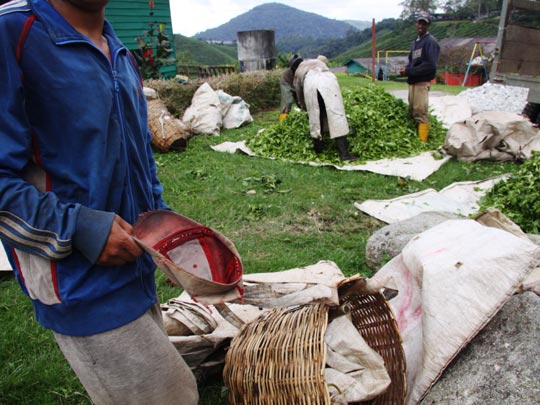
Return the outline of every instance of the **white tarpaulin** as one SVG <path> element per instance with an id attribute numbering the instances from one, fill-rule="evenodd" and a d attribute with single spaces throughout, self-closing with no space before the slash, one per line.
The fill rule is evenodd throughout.
<path id="1" fill-rule="evenodd" d="M 334 262 L 322 260 L 313 265 L 279 272 L 243 274 L 244 290 L 244 302 L 266 308 L 300 305 L 316 302 L 320 302 L 330 305 L 339 305 L 338 284 L 344 279 L 344 275 Z"/>
<path id="2" fill-rule="evenodd" d="M 389 302 L 394 312 L 403 341 L 403 346 L 407 361 L 408 404 L 417 404 L 434 384 L 451 361 L 493 317 L 516 291 L 525 277 L 537 266 L 540 259 L 540 247 L 531 242 L 500 229 L 484 226 L 473 220 L 446 221 L 418 235 L 409 242 L 400 254 L 385 265 L 370 281 L 371 287 L 384 286 L 398 290 L 398 295 Z"/>
<path id="3" fill-rule="evenodd" d="M 355 207 L 369 215 L 390 224 L 411 218 L 421 213 L 428 212 L 446 212 L 466 216 L 476 213 L 479 210 L 478 201 L 493 185 L 508 176 L 502 176 L 496 178 L 480 181 L 457 182 L 450 185 L 440 191 L 429 189 L 388 200 L 367 200 L 361 203 L 354 203 Z"/>
<path id="4" fill-rule="evenodd" d="M 367 171 L 379 174 L 393 176 L 397 176 L 414 180 L 421 181 L 428 177 L 448 161 L 452 157 L 448 156 L 441 159 L 436 159 L 431 152 L 425 152 L 417 156 L 408 158 L 403 158 L 383 159 L 375 161 L 369 161 L 363 164 L 348 164 L 341 166 L 329 164 L 324 164 L 312 162 L 297 162 L 308 164 L 314 166 L 332 166 L 339 170 L 350 171 Z M 215 151 L 233 153 L 239 151 L 251 156 L 257 156 L 246 145 L 243 140 L 238 142 L 225 142 L 210 147 Z"/>
<path id="5" fill-rule="evenodd" d="M 205 367 L 218 366 L 223 363 L 224 359 L 219 356 L 217 360 L 213 358 L 213 354 L 218 352 L 228 340 L 232 339 L 238 333 L 238 328 L 230 323 L 212 306 L 208 306 L 207 309 L 209 316 L 213 317 L 216 325 L 209 333 L 177 335 L 170 335 L 169 340 L 177 349 L 189 366 L 195 370 L 199 368 L 204 369 Z M 260 309 L 253 305 L 227 304 L 234 314 L 245 322 L 248 322 L 255 319 L 263 313 Z M 187 305 L 194 305 L 195 303 L 185 291 L 179 297 L 174 300 L 178 303 L 184 303 Z M 163 308 L 162 313 L 165 325 L 173 323 L 174 319 L 169 318 L 167 305 L 162 305 Z M 197 320 L 196 316 L 192 315 L 191 323 Z"/>
<path id="6" fill-rule="evenodd" d="M 540 131 L 528 119 L 521 115 L 514 113 L 491 111 L 476 114 L 461 122 L 454 123 L 448 130 L 445 141 L 444 148 L 449 155 L 455 156 L 461 160 L 468 161 L 486 160 L 491 161 L 522 161 L 530 158 L 533 151 L 540 151 Z"/>

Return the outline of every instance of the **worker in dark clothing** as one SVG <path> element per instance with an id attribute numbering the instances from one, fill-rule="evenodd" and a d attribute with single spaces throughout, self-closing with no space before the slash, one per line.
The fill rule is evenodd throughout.
<path id="1" fill-rule="evenodd" d="M 293 104 L 297 103 L 296 98 L 296 93 L 292 85 L 294 77 L 294 73 L 291 68 L 286 68 L 282 74 L 280 81 L 281 96 L 280 113 L 279 120 L 281 121 L 287 116 L 290 111 Z"/>
<path id="2" fill-rule="evenodd" d="M 422 13 L 417 17 L 416 26 L 418 36 L 412 43 L 410 52 L 408 57 L 409 61 L 406 67 L 402 68 L 400 72 L 400 76 L 406 76 L 409 85 L 408 92 L 409 113 L 418 125 L 418 136 L 423 142 L 427 142 L 429 130 L 428 97 L 431 81 L 435 78 L 440 47 L 437 41 L 428 31 L 431 21 L 430 15 L 426 13 Z"/>

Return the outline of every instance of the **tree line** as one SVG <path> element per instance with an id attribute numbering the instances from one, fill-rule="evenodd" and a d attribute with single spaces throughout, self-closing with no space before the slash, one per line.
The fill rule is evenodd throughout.
<path id="1" fill-rule="evenodd" d="M 413 17 L 422 11 L 434 14 L 441 10 L 446 14 L 452 16 L 457 19 L 474 19 L 493 15 L 500 12 L 502 7 L 502 0 L 404 0 L 400 4 L 403 8 L 400 18 L 407 19 Z"/>

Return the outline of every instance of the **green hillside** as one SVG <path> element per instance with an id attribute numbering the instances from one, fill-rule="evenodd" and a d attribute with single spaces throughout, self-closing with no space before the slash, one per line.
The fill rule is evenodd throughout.
<path id="1" fill-rule="evenodd" d="M 179 34 L 174 34 L 174 42 L 177 53 L 177 63 L 180 65 L 237 65 L 237 49 L 236 45 L 217 44 L 211 44 L 199 39 L 185 37 Z"/>
<path id="2" fill-rule="evenodd" d="M 447 21 L 433 22 L 430 28 L 430 32 L 439 40 L 446 38 L 487 37 L 497 37 L 499 17 L 477 21 Z M 389 27 L 377 32 L 376 43 L 377 50 L 408 50 L 412 41 L 416 35 L 416 29 L 414 24 L 409 22 L 398 21 L 394 27 Z M 371 33 L 366 34 L 367 39 L 358 45 L 352 47 L 332 59 L 333 62 L 340 64 L 346 60 L 351 58 L 370 57 L 372 48 L 371 37 Z"/>
<path id="3" fill-rule="evenodd" d="M 323 54 L 329 57 L 334 66 L 340 65 L 349 58 L 371 57 L 371 28 L 362 31 L 350 32 L 343 38 L 325 39 L 315 39 L 296 36 L 285 38 L 276 45 L 278 55 L 290 52 L 296 52 L 305 57 L 314 57 L 319 54 Z M 174 39 L 178 57 L 178 64 L 213 65 L 237 65 L 237 50 L 236 45 L 212 44 L 196 38 L 189 38 L 175 33 Z M 434 22 L 429 31 L 439 40 L 456 37 L 496 37 L 498 29 L 498 17 L 476 21 L 465 20 L 461 21 L 446 21 Z M 400 20 L 388 19 L 377 23 L 377 50 L 408 50 L 411 42 L 417 34 L 414 23 Z"/>
<path id="4" fill-rule="evenodd" d="M 218 27 L 196 34 L 197 38 L 213 40 L 228 41 L 236 41 L 236 33 L 240 31 L 259 30 L 274 30 L 276 43 L 288 38 L 297 37 L 316 39 L 342 38 L 350 31 L 357 30 L 352 25 L 346 22 L 328 18 L 314 13 L 307 12 L 279 3 L 267 3 L 256 7 L 232 19 L 228 22 Z"/>

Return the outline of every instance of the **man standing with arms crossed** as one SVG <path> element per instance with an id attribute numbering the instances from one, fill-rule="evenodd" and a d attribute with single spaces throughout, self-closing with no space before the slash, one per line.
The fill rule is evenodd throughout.
<path id="1" fill-rule="evenodd" d="M 420 13 L 416 21 L 416 28 L 418 36 L 412 43 L 410 52 L 408 57 L 409 61 L 406 67 L 402 68 L 400 72 L 400 76 L 407 76 L 407 81 L 409 85 L 408 92 L 409 113 L 418 125 L 418 136 L 424 142 L 428 141 L 429 128 L 428 95 L 431 81 L 436 77 L 437 64 L 440 50 L 438 42 L 428 31 L 432 19 L 428 13 Z"/>
<path id="2" fill-rule="evenodd" d="M 44 327 L 52 330 L 57 343 L 95 404 L 196 404 L 198 400 L 196 381 L 188 366 L 169 341 L 163 327 L 154 277 L 155 265 L 133 240 L 131 226 L 142 212 L 169 208 L 162 198 L 162 187 L 157 177 L 147 122 L 147 108 L 140 76 L 132 56 L 119 40 L 104 17 L 107 0 L 15 0 L 0 7 L 0 37 L 2 42 L 0 120 L 0 234 L 21 289 L 31 299 L 38 322 Z"/>

